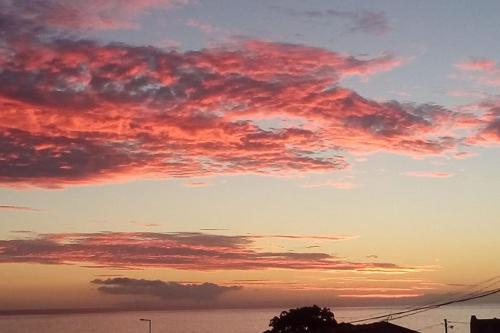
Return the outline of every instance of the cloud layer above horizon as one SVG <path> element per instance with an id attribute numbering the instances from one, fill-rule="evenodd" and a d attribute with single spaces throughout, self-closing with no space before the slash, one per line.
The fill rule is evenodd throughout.
<path id="1" fill-rule="evenodd" d="M 74 32 L 84 26 L 53 25 L 72 13 L 67 1 L 50 1 L 53 11 L 45 12 L 41 4 L 26 9 L 31 2 L 0 1 L 4 14 L 0 18 L 0 68 L 0 185 L 11 187 L 61 187 L 71 184 L 84 184 L 146 178 L 196 177 L 229 174 L 262 174 L 281 175 L 309 172 L 328 172 L 348 168 L 348 153 L 371 153 L 381 151 L 414 156 L 435 155 L 455 151 L 459 145 L 498 141 L 498 112 L 494 110 L 481 117 L 455 112 L 434 104 L 419 104 L 369 100 L 340 85 L 343 78 L 354 76 L 366 77 L 401 66 L 406 61 L 390 54 L 359 58 L 321 48 L 241 38 L 229 43 L 196 51 L 179 51 L 115 43 L 108 44 L 76 37 Z M 123 19 L 146 8 L 169 8 L 183 2 L 149 1 L 137 6 L 124 0 Z M 456 134 L 458 129 L 470 128 L 470 138 Z M 111 11 L 110 5 L 99 2 L 96 10 Z M 119 22 L 113 22 L 110 26 L 120 26 Z"/>
<path id="2" fill-rule="evenodd" d="M 356 262 L 325 253 L 288 251 L 272 252 L 257 247 L 256 241 L 265 238 L 295 239 L 321 241 L 336 241 L 353 238 L 346 236 L 252 235 L 220 235 L 195 232 L 178 232 L 166 233 L 144 232 L 59 233 L 35 235 L 23 232 L 23 238 L 0 240 L 0 263 L 76 264 L 83 267 L 125 269 L 141 269 L 154 267 L 184 270 L 206 271 L 221 270 L 249 270 L 274 269 L 352 271 L 397 273 L 419 271 L 419 267 L 406 267 L 384 262 Z"/>

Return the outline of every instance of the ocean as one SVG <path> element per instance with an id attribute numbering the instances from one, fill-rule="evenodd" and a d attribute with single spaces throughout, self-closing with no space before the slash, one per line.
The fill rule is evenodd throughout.
<path id="1" fill-rule="evenodd" d="M 271 318 L 280 313 L 283 309 L 236 309 L 232 310 L 189 310 L 167 311 L 126 312 L 85 314 L 0 316 L 0 333 L 135 333 L 148 332 L 148 323 L 138 320 L 142 318 L 147 318 L 152 320 L 153 333 L 260 333 L 266 329 Z M 393 321 L 393 323 L 423 332 L 435 333 L 444 332 L 443 320 L 447 318 L 451 326 L 447 332 L 454 333 L 468 333 L 470 316 L 475 315 L 479 318 L 500 318 L 500 305 L 478 305 L 474 306 L 452 306 L 429 311 L 413 316 Z M 332 308 L 337 321 L 348 321 L 400 310 L 400 308 Z"/>

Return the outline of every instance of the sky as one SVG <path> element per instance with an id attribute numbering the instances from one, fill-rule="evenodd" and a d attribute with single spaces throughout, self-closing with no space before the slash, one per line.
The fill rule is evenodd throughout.
<path id="1" fill-rule="evenodd" d="M 347 306 L 421 304 L 440 297 L 465 293 L 498 280 L 500 269 L 498 259 L 500 160 L 500 59 L 498 1 L 316 1 L 90 0 L 82 4 L 67 0 L 0 0 L 0 295 L 0 310 L 81 309 L 259 307 L 317 304 Z"/>

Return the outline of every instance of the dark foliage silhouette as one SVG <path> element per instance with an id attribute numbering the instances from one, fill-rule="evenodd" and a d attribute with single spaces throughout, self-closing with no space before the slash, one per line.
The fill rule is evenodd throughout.
<path id="1" fill-rule="evenodd" d="M 336 332 L 337 323 L 332 312 L 331 312 L 329 308 L 321 308 L 316 305 L 312 305 L 314 306 L 297 308 L 284 311 L 278 316 L 272 318 L 269 325 L 272 328 L 263 333 L 301 333 L 305 332 L 310 333 L 323 333 L 330 332 L 328 333 Z"/>

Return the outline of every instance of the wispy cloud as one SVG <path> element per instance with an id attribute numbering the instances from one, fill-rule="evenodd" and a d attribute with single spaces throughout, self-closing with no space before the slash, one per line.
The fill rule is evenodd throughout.
<path id="1" fill-rule="evenodd" d="M 155 223 L 144 223 L 136 221 L 129 221 L 129 223 L 137 226 L 150 228 L 151 227 L 159 227 L 162 225 Z"/>
<path id="2" fill-rule="evenodd" d="M 272 234 L 270 235 L 249 235 L 252 239 L 269 238 L 277 238 L 297 240 L 316 240 L 333 241 L 337 241 L 350 240 L 358 238 L 358 236 L 346 235 L 296 235 L 276 234 Z"/>
<path id="3" fill-rule="evenodd" d="M 186 25 L 200 30 L 202 32 L 207 35 L 212 35 L 220 30 L 210 23 L 191 18 L 186 21 Z"/>
<path id="4" fill-rule="evenodd" d="M 455 63 L 455 67 L 464 73 L 467 74 L 466 79 L 471 80 L 476 83 L 481 85 L 492 86 L 496 87 L 500 86 L 500 67 L 499 63 L 494 60 L 486 58 L 472 58 L 456 64 Z"/>
<path id="5" fill-rule="evenodd" d="M 300 187 L 305 188 L 315 188 L 328 187 L 346 190 L 356 188 L 360 186 L 360 185 L 350 181 L 329 180 L 324 182 L 314 183 L 301 184 Z"/>
<path id="6" fill-rule="evenodd" d="M 490 59 L 484 58 L 473 58 L 456 64 L 455 66 L 460 69 L 466 71 L 489 71 L 493 70 L 497 68 L 497 66 L 496 62 Z"/>
<path id="7" fill-rule="evenodd" d="M 453 173 L 448 172 L 432 171 L 407 171 L 409 172 L 404 172 L 403 175 L 414 177 L 435 178 L 449 178 L 455 176 L 455 174 Z"/>
<path id="8" fill-rule="evenodd" d="M 230 229 L 224 228 L 200 228 L 200 231 L 227 231 Z"/>
<path id="9" fill-rule="evenodd" d="M 210 186 L 213 184 L 206 182 L 186 182 L 182 184 L 186 187 L 194 187 L 192 188 L 206 187 Z"/>
<path id="10" fill-rule="evenodd" d="M 472 157 L 478 156 L 478 153 L 472 152 L 460 151 L 462 152 L 458 152 L 454 154 L 455 158 L 460 159 L 464 159 Z"/>
<path id="11" fill-rule="evenodd" d="M 5 15 L 14 16 L 37 21 L 53 28 L 57 28 L 77 30 L 94 30 L 135 29 L 139 28 L 138 18 L 148 10 L 168 10 L 188 3 L 188 0 L 115 0 L 111 1 L 93 0 L 87 0 L 84 6 L 71 0 L 29 0 L 25 1 L 9 0 L 2 0 L 0 3 L 0 9 Z"/>
<path id="12" fill-rule="evenodd" d="M 396 298 L 405 298 L 420 297 L 426 295 L 423 293 L 389 293 L 383 292 L 385 293 L 375 293 L 353 294 L 339 294 L 338 297 L 343 298 L 375 298 L 380 299 L 387 298 L 391 299 Z"/>
<path id="13" fill-rule="evenodd" d="M 25 206 L 11 205 L 0 205 L 0 210 L 4 210 L 21 211 L 25 211 L 38 212 L 41 210 L 34 208 Z"/>
<path id="14" fill-rule="evenodd" d="M 357 33 L 359 32 L 376 35 L 382 35 L 390 31 L 391 29 L 386 16 L 384 12 L 380 12 L 364 10 L 354 11 L 346 11 L 333 9 L 313 10 L 305 10 L 301 11 L 289 8 L 284 8 L 273 6 L 273 8 L 281 11 L 293 16 L 317 19 L 323 18 L 334 19 L 338 19 L 347 21 L 346 30 L 353 33 Z"/>

